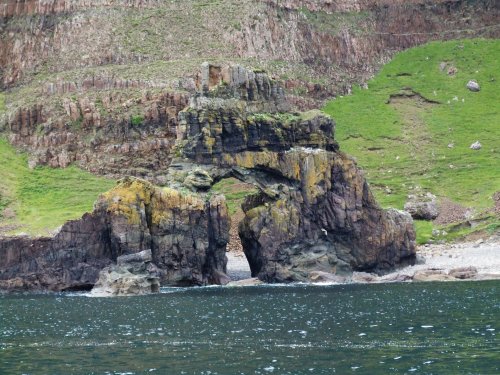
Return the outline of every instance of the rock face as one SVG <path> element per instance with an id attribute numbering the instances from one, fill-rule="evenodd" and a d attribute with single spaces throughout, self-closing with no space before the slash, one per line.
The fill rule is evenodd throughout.
<path id="1" fill-rule="evenodd" d="M 162 60 L 178 60 L 187 58 L 205 58 L 223 55 L 232 58 L 253 58 L 306 64 L 319 73 L 329 69 L 328 75 L 342 77 L 346 86 L 373 73 L 374 68 L 394 52 L 432 40 L 480 36 L 498 37 L 498 2 L 491 0 L 471 1 L 419 0 L 406 1 L 354 0 L 345 1 L 295 0 L 280 1 L 268 0 L 221 1 L 222 3 L 204 4 L 202 13 L 193 2 L 166 2 L 155 0 L 72 0 L 18 0 L 8 0 L 0 4 L 0 17 L 3 21 L 3 36 L 0 40 L 0 65 L 3 70 L 2 79 L 4 85 L 12 85 L 31 73 L 43 70 L 47 65 L 52 73 L 84 66 L 100 66 L 108 64 L 132 64 Z M 141 27 L 135 30 L 132 20 L 141 19 Z"/>
<path id="2" fill-rule="evenodd" d="M 114 262 L 121 255 L 134 254 L 151 248 L 153 263 L 160 269 L 159 275 L 161 284 L 181 286 L 225 283 L 226 260 L 225 247 L 228 241 L 229 220 L 226 203 L 222 196 L 215 196 L 208 200 L 182 194 L 172 189 L 160 189 L 143 180 L 129 178 L 123 180 L 113 189 L 102 196 L 96 203 L 94 212 L 86 215 L 80 220 L 68 222 L 55 237 L 35 239 L 24 237 L 0 240 L 0 289 L 90 290 L 97 280 L 100 271 Z"/>
<path id="3" fill-rule="evenodd" d="M 138 253 L 128 255 L 124 255 L 117 258 L 117 264 L 105 268 L 100 272 L 98 281 L 92 290 L 91 295 L 96 296 L 114 296 L 141 295 L 159 292 L 160 284 L 159 270 L 152 262 L 153 259 L 151 250 L 145 250 Z"/>
<path id="4" fill-rule="evenodd" d="M 386 270 L 402 264 L 412 263 L 415 259 L 415 233 L 410 215 L 394 210 L 383 211 L 376 203 L 361 173 L 352 159 L 340 152 L 333 138 L 334 124 L 330 118 L 318 112 L 301 114 L 253 113 L 254 103 L 250 100 L 238 100 L 216 97 L 217 91 L 200 98 L 181 113 L 178 139 L 185 157 L 184 164 L 173 162 L 187 173 L 194 168 L 202 168 L 216 179 L 229 175 L 260 186 L 260 193 L 247 199 L 243 206 L 245 217 L 240 226 L 239 233 L 253 276 L 268 282 L 306 281 L 312 271 L 321 271 L 341 275 L 357 270 Z M 182 181 L 178 169 L 172 180 Z"/>
<path id="5" fill-rule="evenodd" d="M 175 142 L 178 114 L 189 102 L 187 94 L 163 91 L 155 94 L 144 93 L 135 98 L 115 93 L 102 94 L 96 97 L 64 98 L 60 106 L 60 113 L 50 106 L 45 107 L 39 104 L 28 107 L 21 107 L 9 115 L 6 126 L 11 144 L 30 152 L 29 166 L 45 165 L 64 168 L 71 164 L 75 164 L 94 173 L 119 177 L 130 175 L 156 180 L 157 172 L 168 167 L 172 157 L 171 150 Z"/>
<path id="6" fill-rule="evenodd" d="M 310 272 L 319 270 L 341 275 L 356 270 L 386 270 L 402 264 L 413 263 L 415 257 L 413 224 L 410 215 L 395 210 L 383 211 L 377 206 L 364 179 L 352 160 L 341 154 L 320 150 L 294 149 L 277 157 L 283 160 L 281 165 L 267 167 L 275 174 L 283 173 L 282 177 L 289 180 L 288 184 L 275 184 L 276 192 L 273 198 L 263 194 L 246 207 L 244 220 L 240 225 L 240 234 L 244 250 L 252 270 L 252 275 L 271 282 L 306 281 Z M 297 175 L 290 174 L 290 165 Z"/>

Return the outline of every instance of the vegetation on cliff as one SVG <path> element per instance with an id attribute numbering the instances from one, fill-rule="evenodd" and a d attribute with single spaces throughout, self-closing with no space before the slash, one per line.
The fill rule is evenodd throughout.
<path id="1" fill-rule="evenodd" d="M 68 220 L 79 218 L 85 212 L 91 211 L 94 202 L 100 193 L 109 189 L 114 185 L 114 181 L 101 177 L 94 176 L 75 167 L 71 167 L 64 169 L 55 169 L 44 167 L 40 167 L 33 169 L 28 169 L 27 155 L 18 153 L 4 139 L 0 139 L 0 232 L 17 233 L 23 232 L 31 234 L 46 234 L 63 224 Z"/>
<path id="2" fill-rule="evenodd" d="M 332 101 L 323 109 L 337 121 L 336 138 L 342 150 L 356 157 L 382 206 L 402 208 L 408 195 L 428 191 L 443 199 L 447 198 L 465 207 L 472 207 L 479 216 L 482 211 L 493 206 L 492 196 L 500 188 L 500 151 L 498 141 L 500 137 L 500 119 L 498 82 L 500 78 L 500 40 L 475 40 L 435 42 L 400 53 L 368 83 L 368 88 L 356 88 L 351 96 L 340 97 Z M 419 222 L 419 242 L 423 242 L 431 238 L 432 224 Z M 483 228 L 492 231 L 499 226 L 500 219 L 490 217 Z M 465 87 L 471 79 L 478 81 L 481 88 L 479 92 L 472 92 Z M 470 149 L 471 144 L 478 140 L 483 147 L 479 150 Z M 451 233 L 449 239 L 459 233 Z"/>

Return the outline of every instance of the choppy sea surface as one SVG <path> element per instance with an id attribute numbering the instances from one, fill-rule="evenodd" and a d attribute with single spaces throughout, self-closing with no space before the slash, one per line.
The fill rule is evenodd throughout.
<path id="1" fill-rule="evenodd" d="M 315 286 L 307 285 L 242 287 L 164 288 L 161 294 L 141 297 L 91 298 L 83 294 L 46 294 L 0 295 L 0 374 L 256 374 L 500 374 L 500 281 L 477 282 Z"/>

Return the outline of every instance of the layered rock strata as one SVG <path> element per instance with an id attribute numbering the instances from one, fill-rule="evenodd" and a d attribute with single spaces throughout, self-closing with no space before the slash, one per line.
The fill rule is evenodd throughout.
<path id="1" fill-rule="evenodd" d="M 228 241 L 229 219 L 224 198 L 218 195 L 206 200 L 166 188 L 158 188 L 145 181 L 136 179 L 124 179 L 113 189 L 100 197 L 92 213 L 84 215 L 81 220 L 67 222 L 55 237 L 34 239 L 26 237 L 2 239 L 0 243 L 0 288 L 8 289 L 88 290 L 95 284 L 102 269 L 116 261 L 119 256 L 151 249 L 153 262 L 159 269 L 161 284 L 178 286 L 227 283 L 225 247 Z"/>

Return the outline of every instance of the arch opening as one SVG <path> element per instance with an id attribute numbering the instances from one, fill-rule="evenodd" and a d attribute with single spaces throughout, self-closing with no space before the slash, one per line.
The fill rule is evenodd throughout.
<path id="1" fill-rule="evenodd" d="M 227 246 L 226 255 L 228 259 L 227 270 L 227 275 L 234 281 L 245 279 L 252 277 L 249 263 L 244 253 L 242 244 L 238 230 L 240 222 L 244 219 L 245 215 L 242 209 L 242 205 L 246 197 L 255 194 L 260 190 L 255 185 L 244 181 L 233 176 L 229 176 L 223 178 L 212 186 L 211 191 L 224 195 L 226 199 L 231 220 L 231 224 L 229 232 L 229 242 Z"/>

